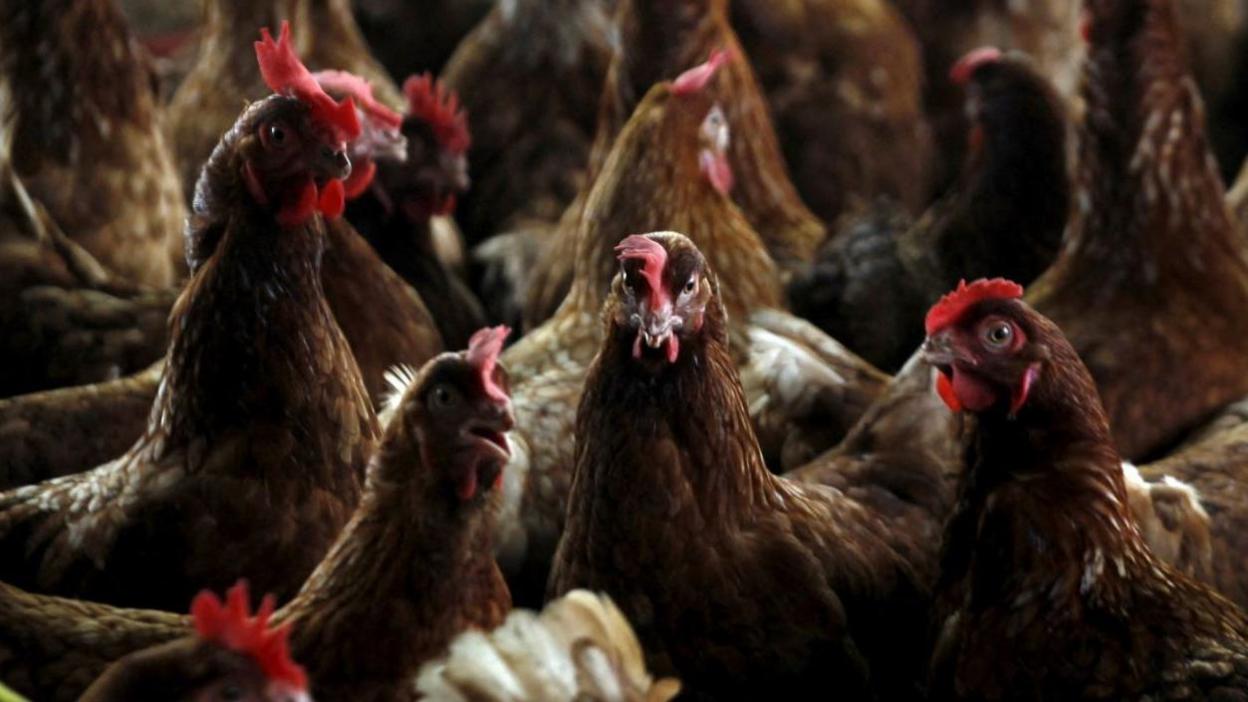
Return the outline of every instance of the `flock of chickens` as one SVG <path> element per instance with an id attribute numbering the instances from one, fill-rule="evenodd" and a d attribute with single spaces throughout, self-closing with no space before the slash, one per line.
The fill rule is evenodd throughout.
<path id="1" fill-rule="evenodd" d="M 1192 16 L 1197 0 L 1066 0 L 943 4 L 916 0 L 384 0 L 203 0 L 202 26 L 166 28 L 136 1 L 53 0 L 0 0 L 0 576 L 0 701 L 452 701 L 742 699 L 1248 701 L 1248 184 L 1248 170 L 1228 193 L 1216 159 L 1248 136 L 1223 110 L 1237 79 L 1220 80 L 1216 23 Z M 985 34 L 1033 54 L 983 46 Z"/>

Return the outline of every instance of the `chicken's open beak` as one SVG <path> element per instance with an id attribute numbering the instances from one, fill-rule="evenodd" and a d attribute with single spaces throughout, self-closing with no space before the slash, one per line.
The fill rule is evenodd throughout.
<path id="1" fill-rule="evenodd" d="M 978 365 L 974 358 L 957 348 L 952 338 L 952 330 L 942 330 L 928 337 L 924 342 L 921 348 L 922 359 L 946 376 L 951 376 L 955 362 L 973 366 Z"/>

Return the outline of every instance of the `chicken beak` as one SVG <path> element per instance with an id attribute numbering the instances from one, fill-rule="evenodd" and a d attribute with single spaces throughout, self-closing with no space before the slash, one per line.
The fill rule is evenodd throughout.
<path id="1" fill-rule="evenodd" d="M 315 176 L 329 180 L 343 180 L 350 176 L 352 168 L 351 162 L 343 145 L 332 146 L 326 145 L 321 147 L 315 159 L 312 170 Z"/>
<path id="2" fill-rule="evenodd" d="M 666 357 L 669 363 L 674 363 L 679 356 L 679 339 L 676 333 L 683 325 L 683 320 L 673 313 L 670 303 L 656 310 L 647 310 L 641 317 L 633 352 L 635 358 L 641 358 L 643 346 L 652 349 L 666 348 Z"/>
<path id="3" fill-rule="evenodd" d="M 923 360 L 947 376 L 951 375 L 954 363 L 958 361 L 967 362 L 975 366 L 974 361 L 965 354 L 959 351 L 953 341 L 953 334 L 951 330 L 943 330 L 926 338 L 921 348 L 921 353 Z"/>

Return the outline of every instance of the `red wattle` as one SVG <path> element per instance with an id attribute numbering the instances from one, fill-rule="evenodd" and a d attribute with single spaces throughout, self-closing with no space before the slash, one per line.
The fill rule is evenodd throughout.
<path id="1" fill-rule="evenodd" d="M 714 188 L 723 195 L 728 195 L 734 186 L 735 178 L 726 154 L 714 154 L 707 150 L 702 150 L 699 156 L 701 168 Z"/>
<path id="2" fill-rule="evenodd" d="M 955 368 L 953 372 L 952 388 L 961 405 L 966 411 L 975 412 L 981 412 L 990 408 L 997 400 L 996 394 L 988 384 L 966 372 L 961 372 Z"/>
<path id="3" fill-rule="evenodd" d="M 954 391 L 951 382 L 947 376 L 943 373 L 937 372 L 936 391 L 940 398 L 949 408 L 953 412 L 961 412 L 963 408 Z"/>
<path id="4" fill-rule="evenodd" d="M 345 192 L 342 180 L 335 179 L 328 182 L 324 189 L 319 193 L 319 211 L 328 218 L 334 219 L 341 216 L 345 208 Z"/>
<path id="5" fill-rule="evenodd" d="M 303 225 L 312 215 L 317 208 L 318 192 L 314 181 L 308 180 L 300 191 L 296 200 L 283 206 L 277 216 L 278 223 L 285 228 L 293 228 Z"/>
<path id="6" fill-rule="evenodd" d="M 677 360 L 679 352 L 679 339 L 674 333 L 668 337 L 667 348 L 667 359 L 669 363 L 673 363 Z"/>
<path id="7" fill-rule="evenodd" d="M 477 472 L 474 466 L 461 476 L 457 482 L 457 494 L 460 499 L 465 501 L 473 498 L 477 491 Z"/>

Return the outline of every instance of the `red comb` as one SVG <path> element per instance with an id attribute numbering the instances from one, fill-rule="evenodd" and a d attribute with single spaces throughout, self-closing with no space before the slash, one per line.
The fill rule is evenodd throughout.
<path id="1" fill-rule="evenodd" d="M 974 73 L 980 66 L 1000 60 L 1002 53 L 997 47 L 985 46 L 970 51 L 957 61 L 950 70 L 950 79 L 954 84 L 961 85 L 966 84 Z"/>
<path id="2" fill-rule="evenodd" d="M 685 95 L 701 91 L 715 74 L 719 68 L 729 60 L 730 54 L 724 49 L 712 51 L 707 61 L 700 65 L 687 70 L 678 76 L 672 83 L 671 92 L 676 95 Z"/>
<path id="3" fill-rule="evenodd" d="M 1023 296 L 1023 286 L 1002 278 L 995 279 L 979 279 L 968 285 L 964 280 L 960 281 L 958 287 L 953 291 L 943 296 L 929 311 L 925 320 L 925 331 L 929 336 L 957 321 L 971 306 L 981 301 L 991 299 L 1015 299 Z"/>
<path id="4" fill-rule="evenodd" d="M 466 357 L 467 362 L 478 370 L 486 394 L 493 399 L 502 402 L 508 401 L 508 394 L 493 380 L 493 371 L 504 342 L 510 332 L 510 328 L 505 325 L 483 328 L 474 333 L 470 339 Z"/>
<path id="5" fill-rule="evenodd" d="M 329 129 L 339 141 L 350 142 L 359 136 L 361 129 L 351 97 L 337 103 L 323 90 L 295 53 L 291 45 L 289 22 L 283 21 L 278 42 L 274 42 L 267 27 L 261 29 L 261 40 L 254 43 L 261 74 L 265 82 L 274 92 L 295 97 L 311 107 L 314 117 Z"/>
<path id="6" fill-rule="evenodd" d="M 666 265 L 667 251 L 660 243 L 644 235 L 631 235 L 620 242 L 615 248 L 618 261 L 639 260 L 643 262 L 641 273 L 646 280 L 650 289 L 652 308 L 658 308 L 665 304 L 668 297 L 667 292 L 662 283 L 662 273 Z"/>
<path id="7" fill-rule="evenodd" d="M 408 115 L 422 119 L 430 125 L 443 148 L 454 153 L 463 153 L 470 145 L 470 137 L 466 115 L 459 105 L 458 97 L 455 92 L 448 89 L 442 81 L 435 81 L 428 72 L 417 76 L 410 76 L 405 82 L 403 88 L 408 100 Z"/>
<path id="8" fill-rule="evenodd" d="M 284 682 L 300 690 L 307 690 L 307 677 L 304 669 L 290 658 L 288 644 L 289 626 L 269 628 L 268 624 L 274 608 L 273 596 L 266 596 L 254 617 L 249 615 L 248 592 L 246 581 L 240 581 L 229 590 L 224 605 L 212 592 L 205 590 L 196 595 L 190 607 L 194 626 L 200 638 L 226 648 L 252 657 L 269 680 Z"/>
<path id="9" fill-rule="evenodd" d="M 385 105 L 376 100 L 372 87 L 366 79 L 353 74 L 338 70 L 323 70 L 313 74 L 314 78 L 324 90 L 349 97 L 371 118 L 392 129 L 398 129 L 402 122 L 402 116 Z"/>

